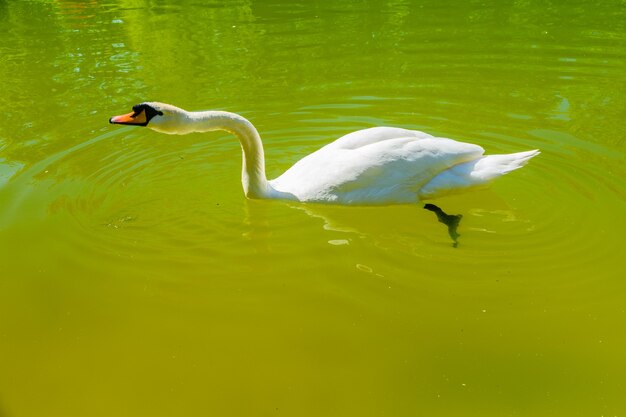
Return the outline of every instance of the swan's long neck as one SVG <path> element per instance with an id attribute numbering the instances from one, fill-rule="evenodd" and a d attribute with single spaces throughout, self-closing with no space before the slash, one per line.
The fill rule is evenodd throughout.
<path id="1" fill-rule="evenodd" d="M 245 195 L 250 198 L 262 198 L 267 195 L 269 191 L 267 179 L 265 173 L 265 164 L 263 146 L 259 135 L 256 129 L 250 121 L 239 115 L 234 113 L 219 111 L 207 111 L 203 112 L 188 112 L 189 126 L 196 132 L 203 132 L 217 130 L 225 130 L 235 135 L 239 139 L 241 146 L 243 155 L 242 174 L 242 183 Z"/>

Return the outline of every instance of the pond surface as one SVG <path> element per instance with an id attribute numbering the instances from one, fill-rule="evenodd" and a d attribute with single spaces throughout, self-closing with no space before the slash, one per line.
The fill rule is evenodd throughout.
<path id="1" fill-rule="evenodd" d="M 540 416 L 610 416 L 626 414 L 626 273 L 626 180 L 626 4 L 622 1 L 466 1 L 248 1 L 214 2 L 126 0 L 94 1 L 4 1 L 0 6 L 0 416 Z M 462 214 L 457 248 L 433 213 L 417 205 L 381 207 L 333 207 L 245 199 L 240 186 L 240 146 L 225 132 L 168 137 L 144 128 L 110 126 L 107 119 L 146 99 L 168 102 L 190 110 L 217 109 L 240 113 L 255 123 L 265 143 L 268 178 L 276 177 L 301 157 L 348 132 L 377 125 L 399 126 L 482 145 L 490 154 L 542 149 L 528 166 L 498 180 L 490 189 L 433 201 L 449 214 Z"/>

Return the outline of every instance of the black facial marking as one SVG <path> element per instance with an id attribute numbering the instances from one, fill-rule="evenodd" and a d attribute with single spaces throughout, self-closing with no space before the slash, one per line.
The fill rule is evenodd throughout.
<path id="1" fill-rule="evenodd" d="M 155 109 L 149 105 L 145 103 L 141 103 L 136 105 L 132 108 L 135 114 L 135 116 L 140 114 L 143 111 L 145 111 L 146 118 L 146 122 L 138 125 L 147 126 L 152 118 L 158 115 L 162 116 L 163 112 Z"/>

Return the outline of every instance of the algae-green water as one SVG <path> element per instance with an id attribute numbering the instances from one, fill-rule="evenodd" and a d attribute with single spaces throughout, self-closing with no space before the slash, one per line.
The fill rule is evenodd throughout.
<path id="1" fill-rule="evenodd" d="M 622 416 L 626 411 L 626 266 L 625 235 L 626 5 L 623 1 L 285 1 L 281 0 L 227 1 L 120 0 L 98 1 L 0 1 L 0 416 L 60 416 Z M 268 178 L 276 177 L 304 155 L 351 131 L 379 125 L 403 127 L 479 144 L 490 154 L 539 149 L 543 152 L 522 169 L 501 178 L 487 190 L 432 201 L 448 214 L 462 214 L 457 247 L 435 215 L 421 206 L 343 207 L 246 200 L 241 189 L 241 152 L 236 139 L 224 131 L 171 137 L 144 128 L 111 126 L 107 119 L 145 100 L 165 101 L 189 110 L 217 109 L 239 113 L 255 123 L 265 144 Z"/>

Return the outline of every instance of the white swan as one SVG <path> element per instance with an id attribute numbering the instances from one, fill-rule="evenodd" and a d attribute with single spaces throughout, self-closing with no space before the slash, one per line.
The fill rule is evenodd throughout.
<path id="1" fill-rule="evenodd" d="M 250 198 L 273 199 L 285 199 L 306 202 L 370 205 L 414 203 L 483 186 L 498 177 L 521 167 L 540 151 L 534 150 L 510 154 L 483 156 L 484 150 L 480 146 L 432 136 L 422 132 L 390 127 L 376 127 L 354 132 L 342 137 L 300 160 L 279 177 L 270 181 L 266 179 L 263 147 L 258 132 L 248 120 L 237 114 L 220 111 L 189 112 L 171 105 L 155 102 L 146 102 L 134 106 L 132 113 L 110 118 L 110 123 L 145 126 L 162 133 L 177 134 L 223 130 L 233 133 L 240 141 L 243 153 L 242 183 L 245 195 Z"/>

